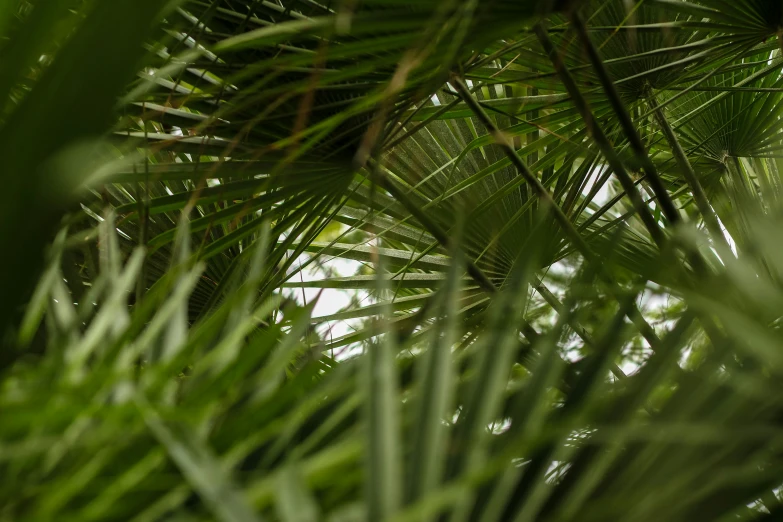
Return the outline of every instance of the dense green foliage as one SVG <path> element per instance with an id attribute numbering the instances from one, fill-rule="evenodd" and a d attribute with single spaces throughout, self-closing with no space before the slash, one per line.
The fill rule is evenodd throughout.
<path id="1" fill-rule="evenodd" d="M 4 159 L 0 214 L 0 520 L 449 521 L 684 521 L 776 520 L 783 515 L 783 385 L 783 1 L 765 0 L 11 0 L 0 3 L 0 151 Z M 353 295 L 348 307 L 319 315 L 305 288 Z M 348 333 L 332 336 L 335 323 Z"/>

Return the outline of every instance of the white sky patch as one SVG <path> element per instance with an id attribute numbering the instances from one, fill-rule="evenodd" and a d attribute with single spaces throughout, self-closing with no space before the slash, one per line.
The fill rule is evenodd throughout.
<path id="1" fill-rule="evenodd" d="M 553 460 L 550 464 L 545 475 L 545 480 L 547 484 L 553 484 L 571 467 L 571 463 L 567 463 L 563 461 L 557 460 Z"/>
<path id="2" fill-rule="evenodd" d="M 494 435 L 498 435 L 503 433 L 507 431 L 511 426 L 511 418 L 505 418 L 499 421 L 491 423 L 488 427 L 488 430 Z"/>
<path id="3" fill-rule="evenodd" d="M 725 226 L 720 219 L 716 213 L 716 217 L 721 228 L 723 232 L 724 236 L 730 247 L 735 257 L 737 256 L 736 244 Z"/>
<path id="4" fill-rule="evenodd" d="M 317 300 L 312 313 L 313 318 L 328 316 L 343 311 L 351 304 L 352 300 L 358 300 L 364 305 L 372 303 L 366 291 L 358 289 L 312 288 L 294 288 L 283 288 L 283 294 L 295 300 L 300 304 L 309 304 Z M 327 277 L 349 277 L 355 274 L 361 265 L 359 262 L 337 258 L 332 258 L 321 263 L 322 268 L 315 263 L 308 265 L 299 273 L 293 276 L 288 282 L 292 283 L 321 280 Z M 317 327 L 318 332 L 327 343 L 333 340 L 351 333 L 360 327 L 361 319 L 350 319 L 346 320 L 335 320 L 322 323 Z M 333 355 L 339 360 L 349 358 L 362 351 L 359 343 L 338 348 Z M 294 266 L 298 268 L 298 263 L 305 263 L 309 257 L 304 255 L 299 258 Z M 326 269 L 334 273 L 330 276 L 325 275 Z"/>
<path id="5" fill-rule="evenodd" d="M 626 376 L 630 376 L 634 374 L 641 369 L 643 365 L 635 361 L 631 360 L 625 357 L 618 366 Z M 652 353 L 650 349 L 650 354 Z"/>
<path id="6" fill-rule="evenodd" d="M 561 260 L 550 265 L 547 271 L 553 275 L 564 276 L 573 274 L 573 268 L 568 265 L 567 263 Z"/>
<path id="7" fill-rule="evenodd" d="M 593 200 L 599 207 L 610 201 L 611 195 L 609 188 L 610 184 L 608 180 L 599 190 Z M 588 182 L 583 193 L 586 196 L 598 181 L 603 171 L 603 166 L 600 165 L 592 169 L 590 173 Z"/>

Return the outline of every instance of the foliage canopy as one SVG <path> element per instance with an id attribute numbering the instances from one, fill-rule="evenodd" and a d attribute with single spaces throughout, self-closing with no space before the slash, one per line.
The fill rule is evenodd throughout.
<path id="1" fill-rule="evenodd" d="M 0 3 L 0 152 L 5 161 L 0 206 L 0 334 L 0 520 L 448 521 L 775 520 L 783 514 L 783 448 L 777 441 L 783 417 L 781 312 L 783 305 L 783 3 L 779 0 L 165 0 L 20 0 Z M 349 307 L 318 315 L 304 288 L 355 293 Z M 335 272 L 336 265 L 359 267 L 353 276 Z M 335 323 L 350 327 L 343 336 L 330 335 Z"/>

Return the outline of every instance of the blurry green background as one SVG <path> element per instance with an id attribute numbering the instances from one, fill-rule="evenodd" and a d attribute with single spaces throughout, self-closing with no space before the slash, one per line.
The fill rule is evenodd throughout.
<path id="1" fill-rule="evenodd" d="M 778 520 L 783 513 L 783 331 L 783 4 L 778 0 L 168 0 L 7 0 L 0 3 L 0 460 L 0 520 L 441 521 L 687 521 Z"/>

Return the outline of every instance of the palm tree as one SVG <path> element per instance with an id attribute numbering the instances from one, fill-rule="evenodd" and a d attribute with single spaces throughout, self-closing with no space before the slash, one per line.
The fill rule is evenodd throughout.
<path id="1" fill-rule="evenodd" d="M 0 278 L 3 343 L 0 397 L 0 517 L 12 520 L 686 520 L 772 520 L 780 516 L 783 455 L 776 442 L 783 406 L 779 392 L 783 258 L 779 254 L 783 128 L 783 9 L 779 0 L 399 1 L 227 0 L 139 1 L 63 0 L 9 3 L 0 9 L 3 115 L 0 128 L 7 175 L 0 203 L 0 243 L 7 265 Z M 359 290 L 369 298 L 323 315 L 289 291 L 302 288 Z M 348 278 L 312 268 L 338 260 L 358 262 L 363 269 Z M 324 325 L 350 319 L 353 331 L 337 338 L 324 334 Z"/>

